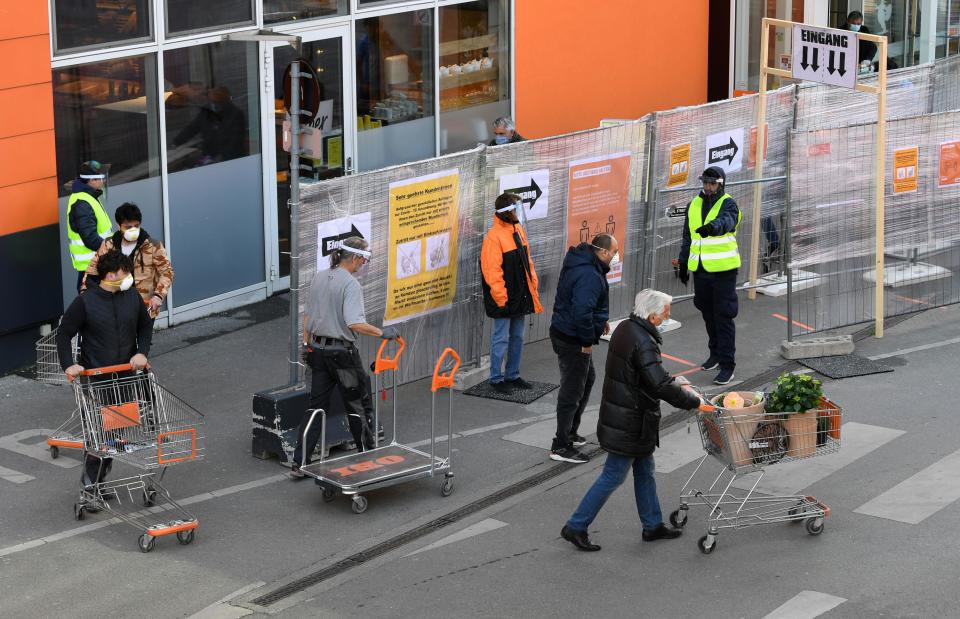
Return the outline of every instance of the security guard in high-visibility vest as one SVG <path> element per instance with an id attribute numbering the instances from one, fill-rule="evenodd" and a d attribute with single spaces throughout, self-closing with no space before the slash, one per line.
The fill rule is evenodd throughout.
<path id="1" fill-rule="evenodd" d="M 68 247 L 73 268 L 77 271 L 77 290 L 80 290 L 85 272 L 104 239 L 109 238 L 113 233 L 113 224 L 100 201 L 105 186 L 110 165 L 94 161 L 88 161 L 81 164 L 78 178 L 73 181 L 67 205 L 67 225 Z"/>
<path id="2" fill-rule="evenodd" d="M 724 191 L 725 172 L 717 167 L 708 167 L 699 178 L 704 189 L 688 204 L 681 248 L 676 273 L 685 286 L 692 272 L 694 279 L 694 303 L 703 316 L 708 336 L 709 356 L 700 367 L 706 371 L 720 368 L 713 382 L 719 385 L 726 385 L 733 379 L 735 364 L 735 319 L 738 313 L 738 299 L 736 289 L 738 269 L 741 263 L 736 236 L 743 216 L 733 198 Z"/>

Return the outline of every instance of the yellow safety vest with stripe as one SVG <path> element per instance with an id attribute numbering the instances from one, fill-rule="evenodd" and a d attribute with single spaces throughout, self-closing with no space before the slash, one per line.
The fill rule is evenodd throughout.
<path id="1" fill-rule="evenodd" d="M 90 205 L 95 215 L 97 224 L 97 233 L 101 239 L 109 238 L 113 231 L 111 221 L 98 200 L 85 192 L 75 192 L 70 195 L 67 206 L 67 232 L 71 261 L 75 270 L 82 272 L 86 270 L 96 253 L 87 247 L 80 236 L 70 225 L 70 213 L 74 204 L 79 201 L 83 201 Z"/>
<path id="2" fill-rule="evenodd" d="M 688 222 L 691 239 L 691 244 L 688 262 L 688 271 L 693 272 L 697 270 L 698 265 L 702 263 L 703 269 L 708 272 L 722 272 L 739 268 L 741 264 L 736 237 L 742 218 L 742 212 L 738 212 L 737 224 L 734 231 L 721 236 L 709 237 L 702 237 L 695 231 L 702 226 L 716 219 L 725 200 L 732 196 L 725 194 L 716 201 L 704 219 L 702 214 L 703 200 L 699 195 L 693 199 L 688 210 Z"/>

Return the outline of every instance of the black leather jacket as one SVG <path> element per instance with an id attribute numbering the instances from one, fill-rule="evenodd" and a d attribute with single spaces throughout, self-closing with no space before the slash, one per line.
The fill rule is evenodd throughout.
<path id="1" fill-rule="evenodd" d="M 597 434 L 599 443 L 606 451 L 630 457 L 644 457 L 652 454 L 659 443 L 660 403 L 661 399 L 680 409 L 694 409 L 700 404 L 698 397 L 682 389 L 662 366 L 660 347 L 662 340 L 655 327 L 645 319 L 632 315 L 629 319 L 621 323 L 612 335 L 607 356 Z"/>

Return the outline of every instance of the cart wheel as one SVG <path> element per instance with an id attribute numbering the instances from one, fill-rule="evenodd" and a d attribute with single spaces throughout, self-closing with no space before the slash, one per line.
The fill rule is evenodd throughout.
<path id="1" fill-rule="evenodd" d="M 138 540 L 138 545 L 142 553 L 148 553 L 154 549 L 156 538 L 145 533 L 140 536 Z"/>
<path id="2" fill-rule="evenodd" d="M 824 522 L 822 517 L 811 517 L 813 518 L 808 518 L 805 522 L 806 529 L 809 534 L 814 536 L 818 535 L 822 533 L 824 529 Z"/>
<path id="3" fill-rule="evenodd" d="M 195 529 L 188 529 L 190 530 L 178 531 L 176 535 L 179 543 L 182 545 L 187 545 L 191 544 L 194 540 L 195 534 Z"/>
<path id="4" fill-rule="evenodd" d="M 364 513 L 368 506 L 368 502 L 365 496 L 359 495 L 355 495 L 353 499 L 352 505 L 352 509 L 354 513 L 359 514 Z"/>
<path id="5" fill-rule="evenodd" d="M 52 459 L 55 459 L 59 458 L 60 452 L 59 447 L 55 445 L 53 445 L 49 447 L 50 455 Z"/>
<path id="6" fill-rule="evenodd" d="M 449 497 L 453 493 L 454 489 L 454 485 L 453 478 L 446 478 L 442 483 L 440 490 L 441 495 L 444 497 Z"/>
<path id="7" fill-rule="evenodd" d="M 155 504 L 157 495 L 157 491 L 152 489 L 145 489 L 143 495 L 142 500 L 144 507 L 150 507 Z"/>
<path id="8" fill-rule="evenodd" d="M 329 488 L 323 488 L 322 497 L 324 502 L 332 502 L 336 497 L 336 493 L 333 489 Z"/>
<path id="9" fill-rule="evenodd" d="M 677 528 L 683 528 L 687 522 L 687 509 L 679 509 L 674 511 L 670 514 L 669 519 L 671 525 Z"/>
<path id="10" fill-rule="evenodd" d="M 703 554 L 711 554 L 715 549 L 717 544 L 715 536 L 712 536 L 708 534 L 701 537 L 698 541 L 698 546 L 700 550 Z"/>
<path id="11" fill-rule="evenodd" d="M 85 507 L 83 505 L 75 503 L 74 508 L 74 512 L 76 520 L 81 521 L 85 519 L 86 513 Z"/>

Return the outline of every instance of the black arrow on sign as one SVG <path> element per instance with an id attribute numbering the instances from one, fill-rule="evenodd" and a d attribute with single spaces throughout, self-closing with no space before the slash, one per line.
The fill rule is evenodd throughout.
<path id="1" fill-rule="evenodd" d="M 818 62 L 818 56 L 819 48 L 812 48 L 812 61 L 811 66 L 814 72 L 819 70 L 820 66 Z"/>
<path id="2" fill-rule="evenodd" d="M 526 204 L 530 210 L 532 210 L 536 202 L 542 194 L 542 191 L 532 177 L 531 177 L 529 186 L 516 188 L 507 190 L 507 193 L 512 193 L 521 196 L 522 200 L 522 204 Z"/>
<path id="3" fill-rule="evenodd" d="M 337 249 L 340 241 L 353 236 L 364 238 L 360 231 L 352 223 L 350 231 L 346 232 L 340 234 L 322 238 L 321 247 L 321 256 L 327 256 Z"/>
<path id="4" fill-rule="evenodd" d="M 839 65 L 837 68 L 839 75 L 842 76 L 846 73 L 845 64 L 845 52 L 841 51 L 839 53 Z"/>
<path id="5" fill-rule="evenodd" d="M 726 160 L 728 165 L 731 165 L 740 148 L 738 146 L 733 140 L 731 135 L 728 145 L 723 145 L 712 147 L 709 151 L 709 163 L 711 164 L 720 162 Z"/>
<path id="6" fill-rule="evenodd" d="M 829 57 L 827 70 L 831 75 L 836 71 L 835 64 L 835 50 L 829 50 Z"/>
<path id="7" fill-rule="evenodd" d="M 803 45 L 802 50 L 802 60 L 800 64 L 803 69 L 807 70 L 809 66 L 808 59 L 808 47 Z"/>

